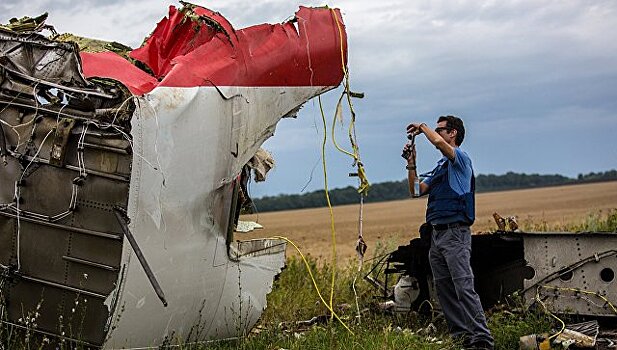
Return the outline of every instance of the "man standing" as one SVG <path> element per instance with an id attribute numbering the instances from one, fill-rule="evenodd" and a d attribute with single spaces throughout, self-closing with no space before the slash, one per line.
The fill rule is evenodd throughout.
<path id="1" fill-rule="evenodd" d="M 429 259 L 438 297 L 451 334 L 455 338 L 461 340 L 467 349 L 493 349 L 493 339 L 487 326 L 485 316 L 478 296 L 474 289 L 474 277 L 470 266 L 471 244 L 471 233 L 470 228 L 475 218 L 474 196 L 475 188 L 475 180 L 470 157 L 459 148 L 465 136 L 463 121 L 457 117 L 449 115 L 439 117 L 436 129 L 432 130 L 425 124 L 412 123 L 407 128 L 408 136 L 423 134 L 443 155 L 434 170 L 426 174 L 419 187 L 420 193 L 415 193 L 414 184 L 418 176 L 416 172 L 416 156 L 415 145 L 406 145 L 403 152 L 407 159 L 408 179 L 412 196 L 429 194 L 426 215 L 426 222 L 433 226 Z"/>

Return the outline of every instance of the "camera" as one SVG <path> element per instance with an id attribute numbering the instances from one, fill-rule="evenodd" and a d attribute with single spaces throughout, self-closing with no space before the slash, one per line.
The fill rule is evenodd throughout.
<path id="1" fill-rule="evenodd" d="M 415 138 L 416 134 L 414 133 L 409 133 L 411 134 L 407 134 L 407 138 L 410 140 L 407 145 L 410 146 L 403 150 L 401 157 L 402 156 L 405 160 L 409 160 L 408 159 L 411 154 L 413 147 L 415 143 Z"/>
<path id="2" fill-rule="evenodd" d="M 411 154 L 411 148 L 408 148 L 404 149 L 401 155 L 405 160 L 409 160 L 408 159 Z"/>

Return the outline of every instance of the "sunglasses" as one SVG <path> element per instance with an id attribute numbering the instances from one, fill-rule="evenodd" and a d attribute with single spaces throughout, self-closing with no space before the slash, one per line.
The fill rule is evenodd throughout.
<path id="1" fill-rule="evenodd" d="M 449 132 L 449 131 L 453 129 L 452 128 L 446 127 L 437 127 L 435 130 L 435 132 L 440 133 L 440 132 L 445 130 Z"/>

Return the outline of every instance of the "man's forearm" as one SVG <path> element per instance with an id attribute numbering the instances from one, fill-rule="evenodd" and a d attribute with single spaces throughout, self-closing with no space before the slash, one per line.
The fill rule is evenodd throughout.
<path id="1" fill-rule="evenodd" d="M 436 132 L 426 125 L 428 124 L 422 123 L 419 128 L 420 130 L 426 137 L 434 146 L 438 147 L 440 142 L 444 142 L 443 138 Z"/>
<path id="2" fill-rule="evenodd" d="M 455 152 L 453 147 L 448 144 L 440 135 L 429 127 L 423 122 L 420 126 L 420 131 L 425 134 L 426 137 L 443 155 L 452 160 L 454 157 Z"/>
<path id="3" fill-rule="evenodd" d="M 408 166 L 407 164 L 408 178 L 408 183 L 410 196 L 415 197 L 419 196 L 421 194 L 419 193 L 415 194 L 415 188 L 414 184 L 417 177 L 417 174 L 415 165 L 413 165 L 409 164 Z"/>

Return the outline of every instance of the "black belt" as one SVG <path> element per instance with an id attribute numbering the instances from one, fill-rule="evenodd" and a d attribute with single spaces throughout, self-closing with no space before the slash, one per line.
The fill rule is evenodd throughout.
<path id="1" fill-rule="evenodd" d="M 453 228 L 461 226 L 469 226 L 465 223 L 455 222 L 457 223 L 439 224 L 434 224 L 432 225 L 434 230 L 438 230 L 441 231 L 445 230 L 449 228 Z"/>

